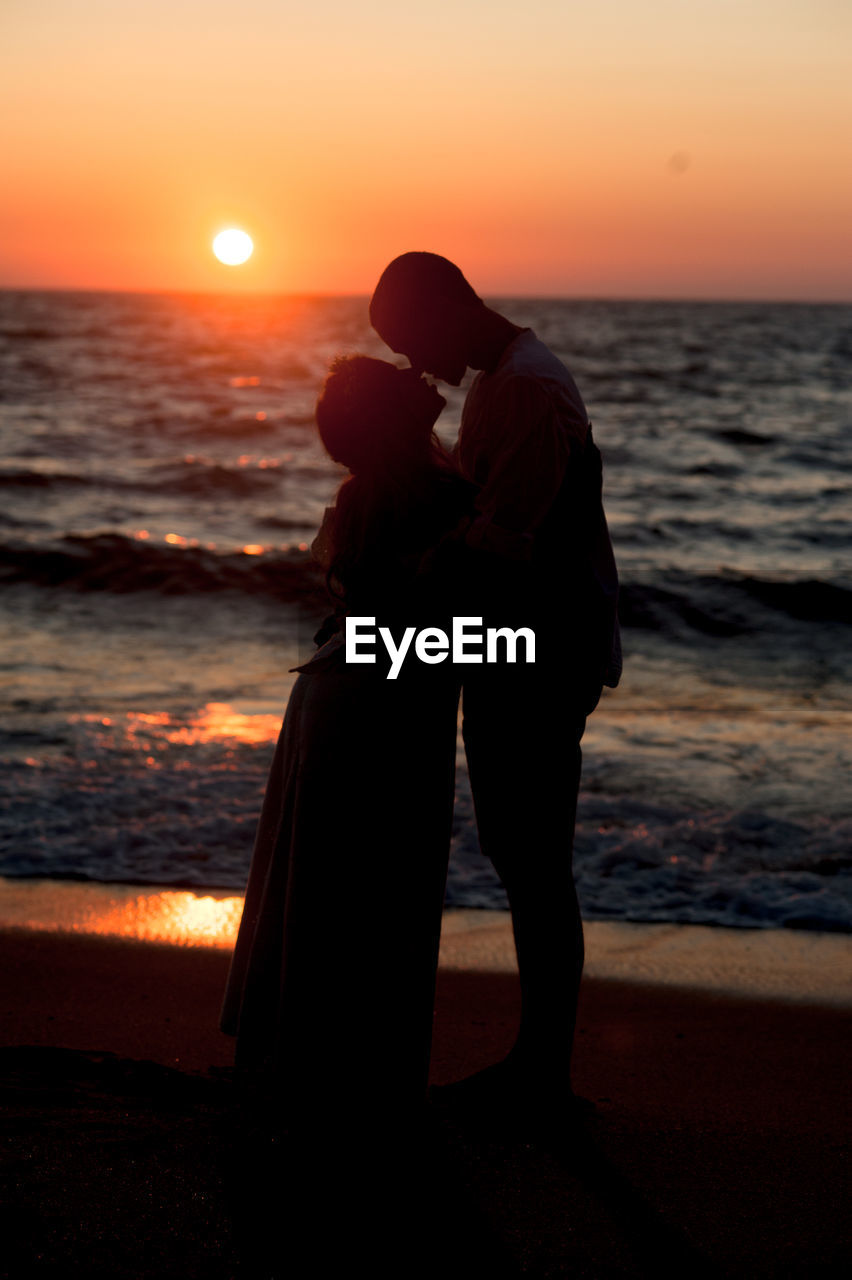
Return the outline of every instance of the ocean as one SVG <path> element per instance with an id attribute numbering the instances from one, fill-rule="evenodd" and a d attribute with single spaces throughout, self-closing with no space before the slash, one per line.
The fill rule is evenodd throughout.
<path id="1" fill-rule="evenodd" d="M 313 298 L 0 291 L 0 581 L 2 585 L 0 875 L 242 890 L 265 779 L 289 690 L 324 610 L 323 585 L 307 548 L 343 474 L 324 455 L 312 426 L 313 406 L 329 362 L 340 351 L 388 355 L 368 324 L 365 298 Z M 606 692 L 587 729 L 575 849 L 578 888 L 586 918 L 836 930 L 852 928 L 852 795 L 850 765 L 852 379 L 852 306 L 494 299 L 497 309 L 534 330 L 571 368 L 590 412 L 605 468 L 605 503 L 620 572 L 625 670 L 620 688 Z M 500 884 L 479 850 L 461 747 L 447 903 L 488 909 L 506 905 Z M 458 429 L 465 387 L 449 390 L 439 432 L 449 443 Z M 382 805 L 383 761 L 376 760 L 376 805 Z"/>

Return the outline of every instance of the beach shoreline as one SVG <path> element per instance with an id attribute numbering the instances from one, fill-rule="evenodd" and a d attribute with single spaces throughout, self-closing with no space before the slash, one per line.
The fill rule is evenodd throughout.
<path id="1" fill-rule="evenodd" d="M 701 1273 L 742 1276 L 839 1275 L 850 1254 L 844 1211 L 846 1077 L 843 1058 L 850 1027 L 850 999 L 841 997 L 848 939 L 778 930 L 744 931 L 591 923 L 575 1054 L 575 1087 L 597 1107 L 582 1156 L 536 1144 L 445 1125 L 447 1151 L 468 1196 L 518 1276 L 651 1275 L 671 1250 Z M 23 1264 L 18 1274 L 213 1277 L 241 1274 L 229 1219 L 226 1122 L 233 1041 L 218 1031 L 218 1011 L 229 962 L 227 947 L 165 943 L 9 926 L 0 929 L 0 1054 L 7 1119 L 10 1195 Z M 454 911 L 446 913 L 437 995 L 432 1079 L 443 1084 L 500 1058 L 512 1043 L 519 1009 L 507 913 Z"/>
<path id="2" fill-rule="evenodd" d="M 586 978 L 685 988 L 751 998 L 764 998 L 840 1007 L 852 1007 L 852 938 L 844 933 L 766 927 L 762 929 L 621 920 L 586 920 Z M 234 946 L 244 898 L 228 890 L 39 879 L 0 879 L 0 933 L 8 930 L 82 938 L 91 938 L 187 949 L 207 948 L 229 952 Z M 446 907 L 443 915 L 441 965 L 445 968 L 507 974 L 516 971 L 509 911 L 496 909 Z"/>

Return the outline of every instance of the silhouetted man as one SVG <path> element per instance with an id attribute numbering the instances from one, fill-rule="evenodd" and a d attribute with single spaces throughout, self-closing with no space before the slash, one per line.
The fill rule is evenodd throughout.
<path id="1" fill-rule="evenodd" d="M 501 876 L 510 901 L 522 993 L 519 1039 L 505 1061 L 454 1087 L 459 1096 L 482 1102 L 530 1099 L 549 1113 L 555 1108 L 571 1114 L 570 1062 L 583 957 L 583 934 L 572 869 L 572 845 L 581 765 L 580 738 L 604 684 L 617 685 L 621 667 L 616 611 L 617 576 L 601 500 L 601 465 L 582 398 L 568 370 L 528 328 L 521 328 L 484 304 L 452 262 L 432 253 L 405 253 L 384 271 L 370 303 L 371 322 L 384 341 L 419 370 L 458 386 L 469 367 L 479 371 L 464 405 L 456 457 L 463 475 L 478 486 L 475 517 L 460 531 L 450 556 L 463 583 L 462 612 L 500 625 L 533 627 L 536 634 L 536 664 L 464 667 L 463 731 L 481 846 Z"/>

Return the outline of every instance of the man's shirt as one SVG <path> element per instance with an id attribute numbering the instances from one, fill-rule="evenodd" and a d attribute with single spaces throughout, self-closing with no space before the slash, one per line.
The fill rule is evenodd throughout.
<path id="1" fill-rule="evenodd" d="M 530 329 L 523 329 L 507 347 L 493 373 L 479 372 L 464 405 L 456 455 L 463 476 L 477 485 L 476 514 L 465 538 L 469 546 L 515 562 L 532 561 L 550 566 L 551 573 L 563 565 L 567 574 L 583 572 L 595 584 L 586 606 L 601 613 L 600 644 L 608 652 L 600 654 L 603 683 L 616 685 L 621 671 L 620 641 L 615 613 L 618 583 L 612 548 L 600 499 L 599 457 L 591 439 L 591 427 L 581 395 L 569 371 Z M 579 531 L 571 527 L 572 514 L 581 510 L 586 527 Z M 556 511 L 565 511 L 566 518 L 553 518 Z"/>

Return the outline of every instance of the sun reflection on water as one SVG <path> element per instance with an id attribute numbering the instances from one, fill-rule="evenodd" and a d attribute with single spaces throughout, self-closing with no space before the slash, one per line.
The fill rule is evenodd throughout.
<path id="1" fill-rule="evenodd" d="M 268 704 L 236 706 L 226 702 L 210 702 L 198 708 L 120 710 L 110 707 L 67 717 L 73 731 L 73 786 L 75 795 L 101 804 L 104 826 L 92 832 L 101 845 L 109 841 L 113 824 L 132 850 L 144 845 L 144 851 L 116 864 L 146 884 L 0 879 L 0 926 L 186 946 L 233 947 L 244 901 L 231 890 L 171 888 L 151 883 L 171 838 L 161 827 L 174 812 L 180 846 L 202 846 L 206 836 L 187 827 L 185 815 L 204 790 L 207 816 L 216 832 L 250 847 L 249 827 L 257 821 L 252 806 L 260 804 L 259 781 L 268 750 L 281 729 L 281 712 L 267 712 Z M 117 795 L 118 817 L 103 798 Z M 184 883 L 195 883 L 194 864 Z M 90 866 L 84 857 L 74 868 Z"/>
<path id="2" fill-rule="evenodd" d="M 249 714 L 238 711 L 231 703 L 211 702 L 192 714 L 182 715 L 167 711 L 145 712 L 126 712 L 123 717 L 110 717 L 95 713 L 72 717 L 72 721 L 113 728 L 122 733 L 129 745 L 146 751 L 152 737 L 163 743 L 178 745 L 193 745 L 230 739 L 249 744 L 261 745 L 276 738 L 281 724 L 281 715 L 262 713 Z"/>
<path id="3" fill-rule="evenodd" d="M 54 881 L 25 881 L 3 880 L 0 901 L 0 926 L 55 933 L 66 933 L 192 947 L 232 948 L 234 944 L 245 899 L 240 895 L 208 893 L 201 895 L 187 890 L 145 889 L 135 886 L 88 884 Z"/>
<path id="4" fill-rule="evenodd" d="M 155 893 L 142 893 L 129 900 L 116 902 L 99 913 L 90 912 L 75 930 L 94 934 L 187 946 L 213 946 L 225 948 L 233 946 L 243 907 L 243 897 L 218 898 L 207 895 L 198 897 L 193 892 L 168 890 Z"/>

